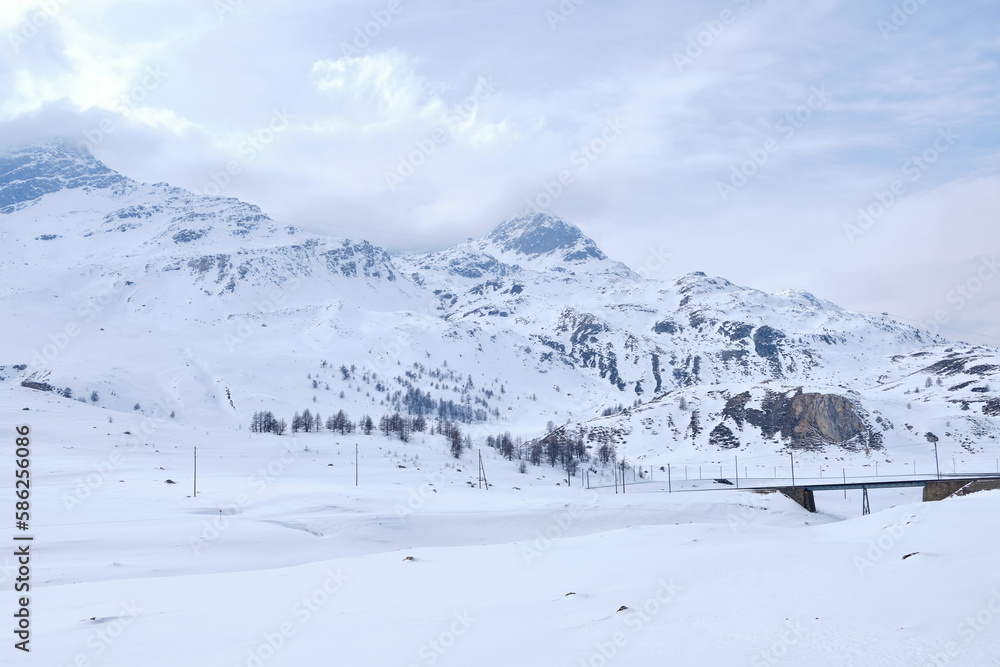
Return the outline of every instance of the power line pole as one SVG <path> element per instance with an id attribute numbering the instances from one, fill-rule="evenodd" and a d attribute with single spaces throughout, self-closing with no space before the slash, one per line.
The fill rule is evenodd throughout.
<path id="1" fill-rule="evenodd" d="M 356 488 L 359 484 L 359 469 L 358 471 L 359 464 L 358 445 L 356 442 Z"/>
<path id="2" fill-rule="evenodd" d="M 790 451 L 791 465 L 791 474 L 792 484 L 793 488 L 795 486 L 794 465 L 794 455 L 792 451 Z"/>
<path id="3" fill-rule="evenodd" d="M 483 488 L 483 484 L 485 483 L 487 491 L 489 487 L 488 482 L 486 477 L 485 468 L 483 463 L 480 448 L 479 453 L 479 468 L 480 484 L 480 488 Z"/>
<path id="4" fill-rule="evenodd" d="M 668 493 L 672 493 L 671 472 L 671 466 L 668 462 L 667 466 L 668 478 Z"/>
<path id="5" fill-rule="evenodd" d="M 197 495 L 197 448 L 195 445 L 194 450 L 194 465 L 193 488 L 193 496 L 196 497 Z"/>

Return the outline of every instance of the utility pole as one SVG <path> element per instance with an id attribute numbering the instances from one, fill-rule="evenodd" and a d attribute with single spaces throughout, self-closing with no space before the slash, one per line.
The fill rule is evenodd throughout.
<path id="1" fill-rule="evenodd" d="M 193 488 L 193 496 L 196 497 L 197 495 L 197 448 L 195 445 L 194 450 L 194 465 Z"/>
<path id="2" fill-rule="evenodd" d="M 846 479 L 846 469 L 842 469 L 843 471 L 843 482 L 845 486 L 844 491 L 844 496 L 845 500 L 847 498 Z"/>
<path id="3" fill-rule="evenodd" d="M 668 493 L 672 493 L 671 472 L 671 467 L 669 463 L 667 464 L 668 480 Z"/>
<path id="4" fill-rule="evenodd" d="M 485 468 L 482 460 L 481 449 L 479 451 L 479 471 L 480 483 L 479 488 L 483 488 L 484 482 L 486 490 L 490 489 L 489 488 L 488 481 L 486 477 Z"/>
<path id="5" fill-rule="evenodd" d="M 735 472 L 736 484 L 736 488 L 739 489 L 738 465 L 738 455 L 736 455 L 735 458 Z"/>
<path id="6" fill-rule="evenodd" d="M 794 467 L 794 455 L 792 451 L 790 451 L 791 465 L 791 474 L 792 484 L 793 488 L 795 486 Z"/>
<path id="7" fill-rule="evenodd" d="M 356 442 L 356 488 L 359 484 L 359 469 L 358 471 L 359 462 L 358 445 Z"/>
<path id="8" fill-rule="evenodd" d="M 937 443 L 935 440 L 934 444 L 937 479 L 940 480 L 941 478 L 939 463 Z"/>

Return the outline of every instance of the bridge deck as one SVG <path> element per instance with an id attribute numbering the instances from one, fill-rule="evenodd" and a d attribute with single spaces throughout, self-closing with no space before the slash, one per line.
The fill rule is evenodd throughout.
<path id="1" fill-rule="evenodd" d="M 996 479 L 1000 476 L 993 474 L 987 475 L 978 475 L 974 477 L 947 477 L 910 480 L 891 480 L 887 481 L 820 483 L 799 484 L 794 486 L 815 492 L 822 491 L 889 488 L 912 487 L 919 487 L 927 484 L 941 481 L 969 483 L 985 479 Z M 768 486 L 766 487 L 751 487 L 762 489 L 774 489 L 783 487 Z"/>

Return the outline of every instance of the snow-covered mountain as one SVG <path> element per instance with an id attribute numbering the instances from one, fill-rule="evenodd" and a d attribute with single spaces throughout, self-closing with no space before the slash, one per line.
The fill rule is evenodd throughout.
<path id="1" fill-rule="evenodd" d="M 394 410 L 424 412 L 535 436 L 549 420 L 583 431 L 592 445 L 613 441 L 628 455 L 648 458 L 732 449 L 771 453 L 790 447 L 869 452 L 928 445 L 927 432 L 980 452 L 1000 435 L 1000 350 L 954 343 L 883 317 L 855 314 L 803 291 L 768 294 L 695 272 L 672 281 L 647 280 L 607 256 L 577 226 L 547 214 L 511 218 L 481 239 L 432 253 L 395 257 L 366 241 L 334 239 L 276 222 L 253 205 L 230 198 L 202 196 L 163 183 L 139 184 L 66 145 L 55 143 L 11 149 L 0 155 L 0 309 L 7 321 L 0 370 L 4 382 L 59 389 L 100 406 L 175 414 L 177 419 L 245 425 L 255 410 L 367 413 L 376 416 Z"/>

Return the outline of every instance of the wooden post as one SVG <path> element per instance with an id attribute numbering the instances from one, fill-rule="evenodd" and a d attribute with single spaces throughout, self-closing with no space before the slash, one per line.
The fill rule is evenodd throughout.
<path id="1" fill-rule="evenodd" d="M 671 472 L 671 467 L 669 463 L 667 464 L 668 480 L 668 493 L 672 493 Z"/>

